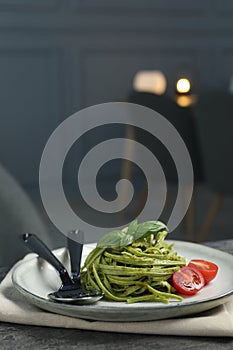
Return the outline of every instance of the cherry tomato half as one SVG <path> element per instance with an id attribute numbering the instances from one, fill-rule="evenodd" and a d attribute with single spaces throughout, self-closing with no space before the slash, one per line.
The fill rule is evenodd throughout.
<path id="1" fill-rule="evenodd" d="M 205 284 L 209 283 L 210 281 L 214 279 L 217 274 L 218 270 L 218 266 L 212 262 L 207 261 L 199 259 L 194 259 L 190 261 L 188 265 L 190 268 L 194 268 L 201 272 L 205 280 Z"/>
<path id="2" fill-rule="evenodd" d="M 197 293 L 205 284 L 204 278 L 201 273 L 197 270 L 189 267 L 187 266 L 182 266 L 179 271 L 175 272 L 172 276 L 172 281 L 173 285 L 178 292 L 185 295 L 193 295 Z"/>

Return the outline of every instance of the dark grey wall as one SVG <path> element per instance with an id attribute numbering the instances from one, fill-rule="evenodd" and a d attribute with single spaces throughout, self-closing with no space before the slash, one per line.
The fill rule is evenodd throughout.
<path id="1" fill-rule="evenodd" d="M 39 0 L 0 0 L 0 159 L 17 177 L 26 187 L 35 186 L 38 180 L 38 165 L 43 147 L 49 135 L 60 122 L 72 113 L 86 106 L 103 102 L 114 101 L 124 97 L 130 89 L 135 72 L 140 69 L 161 69 L 167 77 L 169 84 L 167 93 L 173 94 L 173 86 L 177 72 L 190 72 L 194 78 L 196 92 L 213 87 L 227 89 L 233 70 L 233 2 L 229 0 L 165 0 Z"/>

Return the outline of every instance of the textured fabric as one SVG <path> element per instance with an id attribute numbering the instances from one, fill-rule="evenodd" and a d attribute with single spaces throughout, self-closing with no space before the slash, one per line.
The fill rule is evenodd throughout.
<path id="1" fill-rule="evenodd" d="M 195 336 L 206 336 L 215 337 L 224 336 L 233 337 L 233 301 L 220 306 L 214 309 L 195 316 L 185 317 L 178 319 L 163 320 L 144 322 L 110 322 L 90 321 L 59 315 L 44 311 L 28 303 L 13 286 L 11 280 L 12 269 L 0 285 L 0 321 L 14 323 L 52 327 L 72 328 L 110 332 L 132 333 L 145 334 L 157 334 Z"/>

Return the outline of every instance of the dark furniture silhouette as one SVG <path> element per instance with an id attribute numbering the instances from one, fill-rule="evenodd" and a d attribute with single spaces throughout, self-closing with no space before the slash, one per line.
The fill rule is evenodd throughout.
<path id="1" fill-rule="evenodd" d="M 147 107 L 156 111 L 166 118 L 176 129 L 185 143 L 190 155 L 193 164 L 194 176 L 194 181 L 199 182 L 203 180 L 203 176 L 200 152 L 199 151 L 199 146 L 197 141 L 196 128 L 192 108 L 185 108 L 181 107 L 171 98 L 165 94 L 161 95 L 156 95 L 152 93 L 131 91 L 128 96 L 127 102 L 138 104 Z M 162 164 L 163 169 L 168 183 L 177 183 L 177 176 L 176 169 L 165 148 L 158 140 L 153 140 L 148 136 L 143 136 L 143 132 L 138 131 L 134 132 L 135 139 L 139 138 L 140 140 L 144 137 L 147 141 L 146 146 L 150 147 Z M 186 218 L 186 223 L 187 237 L 189 240 L 193 240 L 195 231 L 194 224 L 194 206 L 192 200 Z M 133 131 L 129 131 L 129 136 L 133 137 Z M 145 198 L 145 191 L 144 196 Z"/>
<path id="2" fill-rule="evenodd" d="M 210 91 L 201 95 L 195 108 L 195 115 L 203 160 L 203 165 L 205 181 L 206 185 L 216 194 L 209 208 L 200 232 L 199 239 L 201 241 L 207 240 L 206 239 L 214 219 L 226 195 L 233 195 L 233 159 L 232 155 L 233 147 L 233 96 L 227 92 L 215 91 Z"/>

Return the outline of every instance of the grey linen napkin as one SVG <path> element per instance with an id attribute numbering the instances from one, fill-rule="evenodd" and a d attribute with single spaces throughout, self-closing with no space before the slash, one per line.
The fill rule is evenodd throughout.
<path id="1" fill-rule="evenodd" d="M 228 302 L 220 306 L 192 317 L 185 317 L 177 319 L 137 322 L 113 322 L 89 321 L 51 313 L 43 310 L 29 303 L 14 287 L 11 280 L 12 270 L 7 275 L 0 285 L 0 321 L 29 325 L 33 325 L 53 327 L 72 328 L 101 331 L 129 333 L 154 334 L 167 335 L 200 336 L 224 336 L 233 337 L 233 301 Z M 29 254 L 24 259 L 34 256 L 33 254 Z"/>

